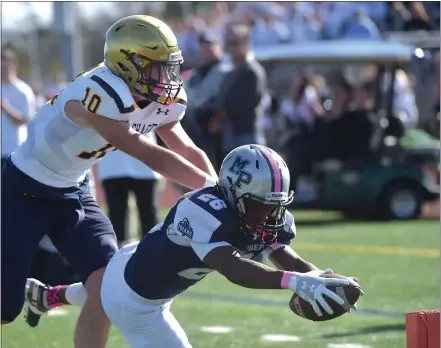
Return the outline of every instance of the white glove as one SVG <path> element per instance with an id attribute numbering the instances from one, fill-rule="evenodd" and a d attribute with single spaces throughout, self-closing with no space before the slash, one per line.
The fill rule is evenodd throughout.
<path id="1" fill-rule="evenodd" d="M 311 271 L 306 274 L 308 274 L 316 276 L 320 276 L 322 274 L 333 274 L 333 270 L 329 268 L 328 268 L 323 271 L 321 270 L 317 270 Z M 357 309 L 357 303 L 353 304 L 355 305 L 352 305 L 350 309 L 349 308 L 349 313 Z M 347 277 L 358 284 L 359 284 L 359 282 L 358 278 L 354 277 Z M 360 288 L 361 294 L 362 297 L 364 294 L 363 290 L 361 289 Z"/>
<path id="2" fill-rule="evenodd" d="M 332 309 L 324 298 L 325 295 L 340 305 L 344 305 L 345 301 L 341 297 L 327 288 L 327 286 L 339 286 L 348 285 L 349 281 L 345 279 L 325 278 L 319 276 L 329 272 L 316 270 L 306 273 L 286 272 L 282 279 L 282 288 L 288 288 L 297 294 L 311 305 L 318 316 L 323 316 L 320 306 L 330 315 L 334 313 Z"/>
<path id="3" fill-rule="evenodd" d="M 316 270 L 310 271 L 303 274 L 307 274 L 313 276 L 319 277 L 320 275 L 327 274 L 332 274 L 333 272 L 333 270 L 329 268 L 328 268 L 324 270 Z"/>

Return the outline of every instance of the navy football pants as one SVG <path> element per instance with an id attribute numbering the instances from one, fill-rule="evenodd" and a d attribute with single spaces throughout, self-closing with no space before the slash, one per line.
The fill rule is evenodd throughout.
<path id="1" fill-rule="evenodd" d="M 105 266 L 117 250 L 116 236 L 109 220 L 104 214 L 88 190 L 75 188 L 63 189 L 55 188 L 44 185 L 34 180 L 16 168 L 8 158 L 2 172 L 1 251 L 2 255 L 1 282 L 2 320 L 13 321 L 21 312 L 24 302 L 24 293 L 26 281 L 29 274 L 31 262 L 40 241 L 45 234 L 49 236 L 55 246 L 68 262 L 74 271 L 84 283 L 92 272 Z"/>

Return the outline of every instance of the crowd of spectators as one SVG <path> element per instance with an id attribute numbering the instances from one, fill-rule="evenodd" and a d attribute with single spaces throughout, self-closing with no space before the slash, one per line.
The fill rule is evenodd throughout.
<path id="1" fill-rule="evenodd" d="M 205 31 L 210 31 L 214 33 L 224 42 L 226 29 L 234 24 L 242 24 L 247 26 L 251 33 L 252 47 L 305 41 L 344 38 L 354 38 L 376 39 L 381 38 L 382 33 L 392 31 L 422 31 L 439 30 L 439 22 L 440 6 L 439 2 L 388 2 L 384 1 L 368 2 L 329 2 L 320 1 L 316 2 L 213 2 L 211 9 L 197 15 L 189 15 L 182 19 L 171 23 L 176 33 L 185 56 L 191 61 L 198 49 L 198 35 Z"/>

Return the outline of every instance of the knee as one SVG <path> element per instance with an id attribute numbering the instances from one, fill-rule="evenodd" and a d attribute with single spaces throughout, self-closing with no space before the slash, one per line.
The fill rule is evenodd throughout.
<path id="1" fill-rule="evenodd" d="M 84 285 L 85 288 L 87 293 L 87 298 L 93 300 L 93 301 L 98 300 L 100 300 L 101 294 L 101 288 L 103 277 L 106 267 L 103 267 L 91 273 L 89 277 L 87 279 Z"/>

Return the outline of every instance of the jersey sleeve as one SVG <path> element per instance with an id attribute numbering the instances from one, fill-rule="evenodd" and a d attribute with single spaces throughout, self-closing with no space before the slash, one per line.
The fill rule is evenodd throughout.
<path id="1" fill-rule="evenodd" d="M 186 198 L 178 204 L 174 219 L 173 226 L 176 232 L 194 251 L 202 261 L 208 253 L 217 247 L 231 245 L 223 240 L 212 238 L 215 236 L 222 230 L 222 224 L 219 219 L 199 205 Z"/>
<path id="2" fill-rule="evenodd" d="M 120 121 L 129 121 L 129 114 L 135 110 L 136 104 L 128 88 L 122 80 L 115 76 L 103 75 L 96 74 L 84 79 L 84 93 L 85 97 L 82 102 L 85 107 L 90 111 L 98 114 L 104 117 Z"/>

